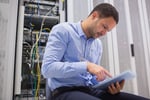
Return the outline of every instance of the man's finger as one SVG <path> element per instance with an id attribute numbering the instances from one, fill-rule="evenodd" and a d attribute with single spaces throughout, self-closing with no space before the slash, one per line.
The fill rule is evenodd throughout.
<path id="1" fill-rule="evenodd" d="M 112 94 L 113 94 L 113 91 L 111 87 L 109 85 L 108 87 L 108 91 Z"/>
<path id="2" fill-rule="evenodd" d="M 120 87 L 122 90 L 125 83 L 125 80 L 122 80 L 120 83 Z"/>
<path id="3" fill-rule="evenodd" d="M 120 86 L 119 82 L 116 82 L 116 88 L 118 92 L 121 90 L 121 86 Z"/>
<path id="4" fill-rule="evenodd" d="M 99 81 L 103 81 L 105 78 L 105 74 L 103 73 L 98 73 L 97 77 L 98 75 L 97 80 Z"/>
<path id="5" fill-rule="evenodd" d="M 104 69 L 105 74 L 110 77 L 112 77 L 112 76 L 108 71 Z"/>

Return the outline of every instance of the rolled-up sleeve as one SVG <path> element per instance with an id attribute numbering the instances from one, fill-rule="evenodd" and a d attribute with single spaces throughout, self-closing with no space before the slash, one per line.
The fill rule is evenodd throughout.
<path id="1" fill-rule="evenodd" d="M 64 55 L 66 48 L 67 50 L 67 45 L 69 40 L 67 31 L 62 27 L 58 26 L 57 26 L 52 29 L 46 46 L 44 55 L 42 65 L 41 72 L 42 70 L 42 75 L 46 78 L 64 78 L 76 76 L 87 71 L 87 63 L 86 61 L 82 62 L 63 62 L 62 59 Z"/>

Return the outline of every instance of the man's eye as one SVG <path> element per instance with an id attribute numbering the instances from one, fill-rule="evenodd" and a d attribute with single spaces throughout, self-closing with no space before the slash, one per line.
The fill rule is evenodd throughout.
<path id="1" fill-rule="evenodd" d="M 108 31 L 109 31 L 107 26 L 105 25 L 103 25 L 103 28 Z"/>
<path id="2" fill-rule="evenodd" d="M 106 29 L 108 28 L 104 25 L 103 24 L 104 29 Z"/>

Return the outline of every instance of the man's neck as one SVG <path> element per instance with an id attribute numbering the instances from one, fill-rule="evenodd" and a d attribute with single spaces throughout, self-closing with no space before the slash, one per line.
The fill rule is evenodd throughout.
<path id="1" fill-rule="evenodd" d="M 87 19 L 86 19 L 82 21 L 81 20 L 81 25 L 82 29 L 85 34 L 88 40 L 88 38 L 90 38 L 89 34 L 87 30 L 88 25 L 87 27 L 88 24 L 87 23 Z"/>

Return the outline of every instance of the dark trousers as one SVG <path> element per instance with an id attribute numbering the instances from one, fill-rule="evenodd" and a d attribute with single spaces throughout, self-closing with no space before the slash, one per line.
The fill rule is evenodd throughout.
<path id="1" fill-rule="evenodd" d="M 66 87 L 63 88 L 55 90 L 57 91 L 52 92 L 52 100 L 150 100 L 150 99 L 135 95 L 127 93 L 121 92 L 117 94 L 113 95 L 109 94 L 108 92 L 96 89 L 86 88 L 88 89 L 84 88 L 82 90 L 82 87 L 80 87 L 76 89 L 76 87 L 74 88 L 68 89 L 68 88 L 66 89 Z M 68 91 L 63 91 L 65 92 L 61 91 L 64 89 L 65 90 L 66 90 Z"/>

